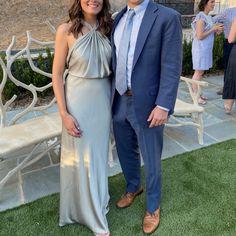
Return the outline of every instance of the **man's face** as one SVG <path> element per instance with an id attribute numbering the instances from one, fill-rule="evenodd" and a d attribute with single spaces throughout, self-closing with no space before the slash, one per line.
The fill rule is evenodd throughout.
<path id="1" fill-rule="evenodd" d="M 128 5 L 133 8 L 134 7 L 135 7 L 142 3 L 144 0 L 128 0 Z"/>

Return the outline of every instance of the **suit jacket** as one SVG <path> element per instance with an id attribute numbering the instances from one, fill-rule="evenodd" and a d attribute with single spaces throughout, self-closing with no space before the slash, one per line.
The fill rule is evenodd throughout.
<path id="1" fill-rule="evenodd" d="M 155 106 L 157 105 L 170 109 L 169 114 L 172 114 L 176 100 L 178 85 L 182 68 L 182 35 L 181 18 L 180 14 L 173 10 L 157 4 L 150 0 L 143 18 L 138 35 L 134 56 L 131 78 L 131 85 L 133 96 L 133 101 L 138 122 L 142 125 L 147 126 L 147 118 Z M 114 42 L 114 32 L 119 21 L 128 8 L 126 7 L 115 17 L 113 28 L 111 35 L 112 55 L 112 67 L 113 71 L 112 88 L 112 97 L 113 111 L 116 105 L 115 94 L 116 49 Z"/>

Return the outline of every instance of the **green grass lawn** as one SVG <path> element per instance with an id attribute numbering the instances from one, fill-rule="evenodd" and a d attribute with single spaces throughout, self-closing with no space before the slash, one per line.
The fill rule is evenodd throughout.
<path id="1" fill-rule="evenodd" d="M 161 209 L 161 222 L 159 228 L 153 235 L 164 236 L 236 236 L 236 139 L 225 142 L 180 155 L 174 157 L 163 161 L 163 189 Z M 71 236 L 88 236 L 93 234 L 89 230 L 82 226 L 77 224 L 66 226 L 62 228 L 58 227 L 59 201 L 59 195 L 55 194 L 17 208 L 0 213 L 0 235 L 3 236 L 37 236 L 41 235 L 50 236 L 58 236 L 62 235 Z M 109 185 L 111 198 L 108 219 L 112 236 L 134 236 L 142 235 L 142 220 L 145 210 L 145 195 L 143 194 L 137 198 L 134 204 L 129 208 L 121 210 L 116 209 L 115 202 L 123 192 L 125 186 L 123 176 L 120 174 L 109 179 Z"/>

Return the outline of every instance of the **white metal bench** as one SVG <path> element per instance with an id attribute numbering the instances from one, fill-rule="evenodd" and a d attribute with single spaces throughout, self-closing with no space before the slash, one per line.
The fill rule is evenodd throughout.
<path id="1" fill-rule="evenodd" d="M 0 86 L 0 163 L 13 157 L 18 158 L 19 154 L 23 149 L 27 150 L 26 154 L 16 167 L 9 171 L 3 179 L 0 179 L 0 191 L 10 177 L 16 174 L 24 168 L 34 163 L 47 154 L 50 155 L 60 145 L 61 125 L 61 120 L 57 112 L 49 113 L 48 109 L 54 105 L 56 101 L 54 97 L 47 105 L 36 106 L 38 99 L 38 92 L 42 92 L 51 87 L 52 83 L 51 82 L 47 85 L 42 87 L 37 87 L 33 84 L 27 85 L 14 77 L 11 70 L 12 64 L 17 60 L 23 56 L 27 59 L 32 70 L 47 77 L 51 78 L 51 74 L 41 70 L 35 66 L 31 57 L 30 48 L 31 44 L 34 43 L 44 46 L 50 46 L 54 45 L 54 42 L 41 42 L 31 37 L 30 32 L 27 32 L 27 37 L 28 41 L 26 47 L 13 56 L 10 54 L 15 43 L 15 37 L 13 37 L 12 41 L 6 52 L 7 64 L 6 66 L 0 57 L 0 63 L 3 73 L 3 77 Z M 16 99 L 16 94 L 8 101 L 3 104 L 2 97 L 3 90 L 8 78 L 17 86 L 25 89 L 31 92 L 33 96 L 32 102 L 25 108 L 18 113 L 7 123 L 6 117 L 8 108 Z M 43 114 L 23 121 L 18 121 L 30 114 L 39 113 Z"/>
<path id="2" fill-rule="evenodd" d="M 186 83 L 188 88 L 192 103 L 187 102 L 177 98 L 174 110 L 174 114 L 171 116 L 171 120 L 174 120 L 174 123 L 167 123 L 166 126 L 169 127 L 191 126 L 193 126 L 197 128 L 198 137 L 198 141 L 201 146 L 204 142 L 203 141 L 203 131 L 204 127 L 202 115 L 205 109 L 202 106 L 198 105 L 198 100 L 200 96 L 201 92 L 201 87 L 207 87 L 209 83 L 202 81 L 198 81 L 183 77 L 179 78 Z M 194 97 L 192 90 L 192 84 L 193 84 L 197 85 L 198 91 L 198 93 Z M 188 120 L 185 119 L 188 118 Z"/>

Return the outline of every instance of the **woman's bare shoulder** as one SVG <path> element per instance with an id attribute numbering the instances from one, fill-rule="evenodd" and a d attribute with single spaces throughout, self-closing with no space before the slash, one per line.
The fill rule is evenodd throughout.
<path id="1" fill-rule="evenodd" d="M 66 35 L 68 34 L 71 26 L 71 23 L 69 22 L 67 23 L 63 23 L 58 26 L 57 30 L 57 34 L 61 34 Z"/>

